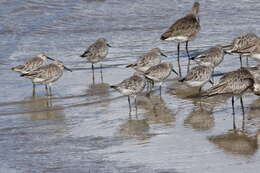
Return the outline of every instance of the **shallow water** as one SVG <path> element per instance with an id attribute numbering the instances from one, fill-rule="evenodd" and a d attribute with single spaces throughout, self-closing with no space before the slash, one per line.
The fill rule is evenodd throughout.
<path id="1" fill-rule="evenodd" d="M 163 42 L 159 40 L 160 34 L 166 30 L 176 19 L 186 14 L 192 5 L 190 1 L 167 0 L 163 1 L 151 0 L 136 1 L 102 0 L 86 0 L 72 1 L 52 0 L 36 1 L 32 0 L 18 1 L 1 0 L 0 9 L 0 80 L 0 172 L 114 172 L 153 172 L 168 173 L 209 172 L 213 173 L 224 172 L 246 172 L 255 173 L 260 167 L 259 136 L 257 132 L 260 128 L 260 119 L 259 110 L 260 101 L 258 97 L 248 93 L 244 97 L 246 112 L 245 132 L 232 132 L 233 125 L 231 99 L 224 97 L 216 97 L 203 100 L 187 97 L 197 92 L 178 83 L 175 75 L 171 75 L 169 80 L 163 85 L 162 99 L 157 90 L 148 97 L 144 94 L 138 98 L 138 119 L 133 112 L 130 120 L 127 99 L 108 87 L 119 82 L 132 74 L 133 70 L 124 68 L 126 64 L 133 62 L 136 58 L 154 47 L 160 47 L 167 56 L 164 61 L 171 61 L 176 69 L 176 44 L 171 42 Z M 201 1 L 200 17 L 202 29 L 197 38 L 190 43 L 190 52 L 194 54 L 216 44 L 228 44 L 232 38 L 246 32 L 254 32 L 259 35 L 260 28 L 259 17 L 260 3 L 256 0 L 238 1 L 234 0 L 228 1 L 221 0 L 217 1 Z M 27 58 L 39 52 L 45 52 L 48 56 L 62 60 L 69 67 L 73 69 L 73 73 L 65 72 L 63 76 L 53 87 L 54 94 L 52 98 L 47 97 L 43 86 L 37 86 L 37 96 L 32 98 L 32 86 L 30 81 L 19 77 L 17 73 L 11 71 L 10 68 L 23 62 Z M 104 84 L 100 80 L 99 68 L 95 72 L 95 84 L 92 80 L 91 66 L 78 56 L 94 41 L 99 37 L 105 37 L 113 47 L 110 49 L 108 57 L 103 64 Z M 216 73 L 230 71 L 238 68 L 240 64 L 237 57 L 228 55 L 220 66 L 216 69 Z M 239 105 L 239 100 L 236 100 L 236 125 L 240 130 L 242 126 L 242 117 Z M 181 57 L 184 70 L 186 63 L 186 55 L 182 47 Z M 249 60 L 249 65 L 254 65 L 258 62 Z M 206 84 L 205 89 L 211 86 Z"/>

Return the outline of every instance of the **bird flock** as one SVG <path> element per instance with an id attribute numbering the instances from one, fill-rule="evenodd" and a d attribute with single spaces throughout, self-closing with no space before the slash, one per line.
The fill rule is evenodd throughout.
<path id="1" fill-rule="evenodd" d="M 169 62 L 162 62 L 161 56 L 167 56 L 158 48 L 153 48 L 145 54 L 141 56 L 134 62 L 126 66 L 126 68 L 131 68 L 135 70 L 134 74 L 128 78 L 117 84 L 111 85 L 111 87 L 128 97 L 129 109 L 131 113 L 132 108 L 130 99 L 131 95 L 135 100 L 135 109 L 137 114 L 136 96 L 142 92 L 146 88 L 151 93 L 155 83 L 159 83 L 160 93 L 164 81 L 174 72 L 177 76 L 180 83 L 183 83 L 189 87 L 197 87 L 199 96 L 204 97 L 208 97 L 216 95 L 230 95 L 232 98 L 232 105 L 233 115 L 235 114 L 234 105 L 234 97 L 239 97 L 244 118 L 244 108 L 242 95 L 247 91 L 252 91 L 255 95 L 260 95 L 260 65 L 252 67 L 248 67 L 248 56 L 256 60 L 260 60 L 260 39 L 253 33 L 247 33 L 236 38 L 228 45 L 216 45 L 202 52 L 198 56 L 191 57 L 188 48 L 189 42 L 195 39 L 201 28 L 200 24 L 199 11 L 200 6 L 199 2 L 195 2 L 190 12 L 184 17 L 179 19 L 167 29 L 159 38 L 163 41 L 172 41 L 177 43 L 177 56 L 178 70 L 173 69 L 173 65 Z M 35 84 L 44 84 L 48 95 L 52 96 L 51 85 L 61 77 L 64 69 L 70 71 L 62 62 L 49 57 L 41 52 L 34 57 L 27 60 L 24 65 L 19 65 L 11 69 L 20 73 L 22 77 L 30 79 L 33 84 L 33 93 L 35 93 Z M 95 43 L 91 44 L 80 56 L 92 65 L 93 79 L 95 69 L 94 64 L 100 63 L 100 69 L 101 79 L 103 83 L 102 65 L 101 62 L 105 59 L 108 54 L 110 45 L 105 38 L 98 38 Z M 215 85 L 213 76 L 215 67 L 219 66 L 223 60 L 226 54 L 237 55 L 239 56 L 241 67 L 234 71 L 225 73 Z M 185 42 L 186 46 L 185 45 L 188 60 L 186 76 L 182 76 L 182 72 L 180 58 L 180 44 Z M 202 87 L 208 82 L 212 84 L 212 87 L 202 92 Z M 243 67 L 242 58 L 247 57 L 247 66 Z M 190 69 L 190 61 L 194 61 L 196 65 Z M 46 65 L 47 60 L 54 61 Z"/>

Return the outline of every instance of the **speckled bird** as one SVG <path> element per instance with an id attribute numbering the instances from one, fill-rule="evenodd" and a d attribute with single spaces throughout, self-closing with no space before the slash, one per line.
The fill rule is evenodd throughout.
<path id="1" fill-rule="evenodd" d="M 162 53 L 160 49 L 158 48 L 153 48 L 147 53 L 142 56 L 139 57 L 136 62 L 125 67 L 129 68 L 130 67 L 138 71 L 144 72 L 149 69 L 149 68 L 158 64 L 161 63 L 161 56 L 165 56 L 166 58 L 166 55 Z"/>
<path id="2" fill-rule="evenodd" d="M 223 49 L 222 46 L 219 45 L 212 47 L 198 55 L 198 56 L 190 58 L 193 60 L 198 64 L 204 66 L 212 66 L 216 67 L 217 66 L 223 61 L 224 57 L 225 54 Z"/>
<path id="3" fill-rule="evenodd" d="M 51 58 L 42 53 L 38 53 L 36 56 L 27 60 L 24 65 L 19 65 L 15 67 L 12 68 L 13 71 L 19 72 L 23 74 L 25 74 L 35 70 L 44 65 L 45 65 L 47 59 L 54 61 L 55 60 Z"/>
<path id="4" fill-rule="evenodd" d="M 65 69 L 69 71 L 73 71 L 68 68 L 64 66 L 64 65 L 61 61 L 55 60 L 53 63 L 43 66 L 35 70 L 25 74 L 20 75 L 22 76 L 31 79 L 31 80 L 33 84 L 33 88 L 35 91 L 35 84 L 45 84 L 47 92 L 48 92 L 47 87 L 48 85 L 49 89 L 49 94 L 52 95 L 51 88 L 52 83 L 56 82 L 63 74 L 63 69 Z"/>
<path id="5" fill-rule="evenodd" d="M 230 45 L 223 46 L 226 52 L 231 53 L 235 53 L 239 54 L 240 62 L 242 68 L 242 56 L 249 56 L 250 54 L 249 52 L 253 51 L 258 40 L 258 38 L 256 34 L 252 33 L 247 33 L 247 34 L 236 37 Z"/>
<path id="6" fill-rule="evenodd" d="M 188 57 L 188 70 L 189 72 L 190 58 L 190 57 L 188 49 L 188 43 L 195 38 L 197 34 L 200 30 L 200 22 L 198 14 L 200 5 L 199 2 L 195 2 L 193 5 L 191 12 L 184 17 L 179 19 L 168 29 L 161 35 L 161 40 L 172 40 L 178 43 L 177 50 L 178 54 L 177 59 L 178 57 L 179 73 L 181 77 L 181 71 L 179 59 L 180 47 L 180 43 L 182 43 L 186 42 L 186 50 Z"/>
<path id="7" fill-rule="evenodd" d="M 86 60 L 92 64 L 92 68 L 93 74 L 94 76 L 94 64 L 103 61 L 105 59 L 108 53 L 108 47 L 112 47 L 108 44 L 108 41 L 104 38 L 98 38 L 95 43 L 91 44 L 87 49 L 80 57 L 88 59 Z M 102 64 L 100 64 L 101 76 L 102 81 L 103 81 L 102 68 Z"/>
<path id="8" fill-rule="evenodd" d="M 201 88 L 208 82 L 210 82 L 213 86 L 213 82 L 210 79 L 212 75 L 214 68 L 212 64 L 211 66 L 197 66 L 193 67 L 185 77 L 179 80 L 181 82 L 185 82 L 188 86 L 193 87 L 199 87 L 199 93 L 201 92 Z"/>
<path id="9" fill-rule="evenodd" d="M 240 101 L 243 114 L 243 119 L 244 117 L 244 109 L 242 96 L 245 91 L 249 90 L 253 90 L 254 82 L 253 76 L 251 74 L 247 68 L 241 67 L 241 68 L 235 71 L 229 72 L 225 74 L 220 79 L 219 83 L 212 87 L 207 90 L 204 94 L 204 95 L 208 96 L 221 95 L 225 94 L 227 95 L 231 95 L 232 97 L 232 105 L 233 115 L 235 114 L 234 107 L 234 96 L 236 96 L 240 97 Z"/>
<path id="10" fill-rule="evenodd" d="M 150 67 L 148 70 L 144 72 L 145 77 L 149 80 L 148 81 L 152 83 L 153 86 L 154 82 L 159 82 L 160 84 L 160 96 L 161 94 L 161 87 L 163 83 L 170 75 L 172 71 L 178 75 L 178 74 L 173 68 L 171 63 L 163 62 L 165 63 L 161 63 L 155 66 Z"/>
<path id="11" fill-rule="evenodd" d="M 133 96 L 135 100 L 135 104 L 136 110 L 137 113 L 137 109 L 136 96 L 141 92 L 142 92 L 145 87 L 146 83 L 146 81 L 141 73 L 137 72 L 135 72 L 134 75 L 124 80 L 120 83 L 119 84 L 110 86 L 112 88 L 118 91 L 124 95 L 128 96 L 129 109 L 131 113 L 131 109 L 130 96 Z"/>

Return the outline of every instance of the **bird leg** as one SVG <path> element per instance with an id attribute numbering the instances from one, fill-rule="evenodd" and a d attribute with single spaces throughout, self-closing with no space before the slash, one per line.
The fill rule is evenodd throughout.
<path id="1" fill-rule="evenodd" d="M 131 111 L 131 105 L 130 100 L 130 96 L 128 96 L 129 109 L 130 113 Z"/>
<path id="2" fill-rule="evenodd" d="M 52 96 L 52 89 L 50 85 L 49 86 L 49 96 Z"/>
<path id="3" fill-rule="evenodd" d="M 199 96 L 201 93 L 202 87 L 199 87 Z"/>
<path id="4" fill-rule="evenodd" d="M 100 64 L 100 69 L 101 77 L 101 81 L 103 84 L 103 77 L 102 68 L 102 64 Z"/>
<path id="5" fill-rule="evenodd" d="M 246 58 L 247 68 L 249 65 L 248 55 Z"/>
<path id="6" fill-rule="evenodd" d="M 241 110 L 242 108 L 243 119 L 242 130 L 245 130 L 245 113 L 244 109 L 242 96 L 240 96 Z"/>
<path id="7" fill-rule="evenodd" d="M 240 62 L 241 68 L 243 66 L 242 63 L 242 57 L 240 53 L 239 58 L 240 58 Z"/>
<path id="8" fill-rule="evenodd" d="M 33 84 L 33 93 L 32 91 L 33 98 L 35 95 L 35 89 L 36 87 L 34 83 Z"/>
<path id="9" fill-rule="evenodd" d="M 177 57 L 179 72 L 179 76 L 182 77 L 181 71 L 180 58 L 179 56 L 180 52 L 180 43 L 178 43 L 177 48 Z"/>
<path id="10" fill-rule="evenodd" d="M 94 64 L 92 62 L 92 76 L 93 84 L 95 84 L 95 80 L 94 69 Z"/>
<path id="11" fill-rule="evenodd" d="M 236 127 L 235 120 L 235 116 L 234 103 L 234 96 L 232 96 L 232 109 L 233 113 L 232 111 L 233 119 L 233 128 L 235 131 Z"/>
<path id="12" fill-rule="evenodd" d="M 45 85 L 45 89 L 47 96 L 48 94 L 48 87 L 46 83 Z"/>
<path id="13" fill-rule="evenodd" d="M 190 57 L 188 49 L 188 40 L 186 43 L 186 51 L 188 56 L 188 60 L 187 73 L 189 72 L 190 66 Z"/>
<path id="14" fill-rule="evenodd" d="M 135 98 L 135 102 L 136 114 L 136 120 L 137 118 L 137 100 L 135 95 L 134 100 Z"/>
<path id="15" fill-rule="evenodd" d="M 161 90 L 162 88 L 161 83 L 159 87 L 160 91 L 160 100 L 161 98 Z"/>
<path id="16" fill-rule="evenodd" d="M 214 83 L 214 67 L 213 69 L 210 82 L 212 85 L 213 87 Z"/>

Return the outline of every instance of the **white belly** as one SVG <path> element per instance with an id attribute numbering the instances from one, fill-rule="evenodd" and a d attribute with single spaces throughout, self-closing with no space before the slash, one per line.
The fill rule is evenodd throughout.
<path id="1" fill-rule="evenodd" d="M 191 87 L 199 87 L 205 84 L 207 81 L 186 81 L 186 84 Z"/>
<path id="2" fill-rule="evenodd" d="M 186 36 L 177 36 L 175 37 L 170 37 L 165 40 L 170 41 L 181 42 L 185 42 L 188 41 L 188 37 Z"/>
<path id="3" fill-rule="evenodd" d="M 45 81 L 44 79 L 40 78 L 34 78 L 33 81 L 33 83 L 41 83 Z"/>
<path id="4" fill-rule="evenodd" d="M 251 56 L 253 59 L 260 60 L 260 53 L 254 53 L 256 54 L 252 54 Z"/>

